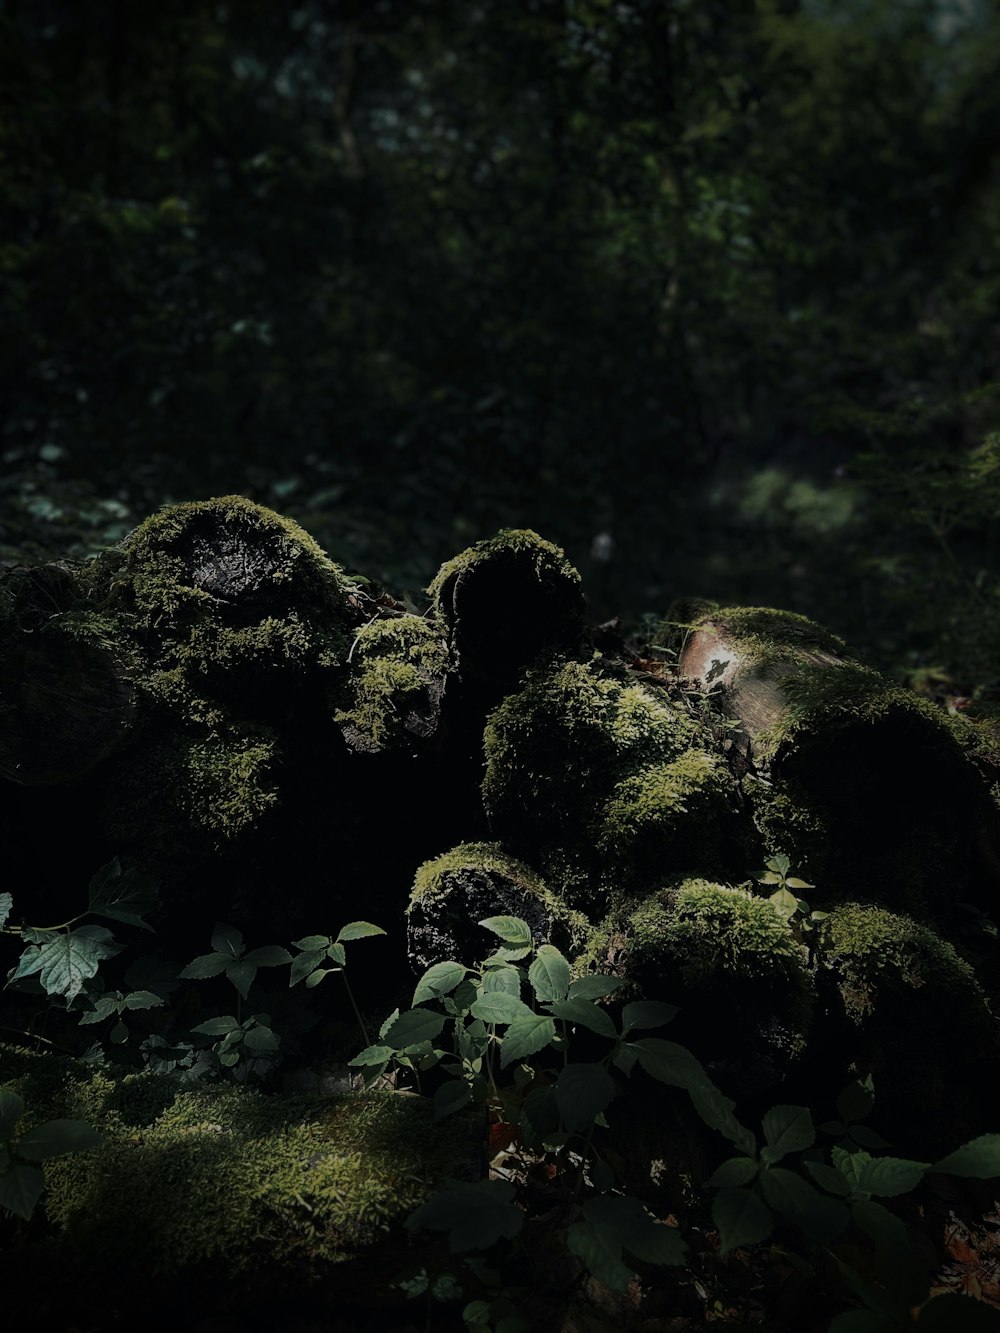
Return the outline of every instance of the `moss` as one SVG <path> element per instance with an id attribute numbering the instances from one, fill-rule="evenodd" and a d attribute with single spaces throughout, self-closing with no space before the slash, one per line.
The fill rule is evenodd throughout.
<path id="1" fill-rule="evenodd" d="M 884 995 L 915 996 L 918 991 L 950 1011 L 962 1011 L 963 1023 L 985 1008 L 985 999 L 971 967 L 960 958 L 953 946 L 922 924 L 879 907 L 853 903 L 836 908 L 823 924 L 819 942 L 822 964 L 835 972 L 846 1014 L 859 1023 L 873 1014 Z"/>
<path id="2" fill-rule="evenodd" d="M 480 567 L 499 558 L 522 560 L 540 582 L 579 588 L 581 575 L 570 563 L 561 549 L 529 529 L 504 529 L 492 538 L 478 542 L 443 564 L 427 590 L 439 611 L 448 612 L 447 600 L 459 579 Z"/>
<path id="3" fill-rule="evenodd" d="M 698 724 L 660 695 L 629 678 L 625 672 L 596 657 L 589 662 L 561 661 L 530 671 L 524 688 L 504 701 L 489 717 L 484 736 L 486 767 L 482 794 L 488 815 L 500 831 L 549 839 L 554 830 L 573 830 L 578 838 L 582 827 L 605 800 L 616 776 L 629 768 L 677 758 L 700 738 Z"/>
<path id="4" fill-rule="evenodd" d="M 569 908 L 536 873 L 495 843 L 465 843 L 417 868 L 408 909 L 408 934 L 411 959 L 419 970 L 452 957 L 473 966 L 490 952 L 496 941 L 477 923 L 485 917 L 502 914 L 518 916 L 527 921 L 536 944 L 550 941 L 570 954 L 579 949 L 590 927 L 585 917 Z"/>
<path id="5" fill-rule="evenodd" d="M 421 1202 L 444 1173 L 459 1169 L 466 1150 L 464 1124 L 432 1130 L 429 1104 L 416 1097 L 387 1093 L 323 1100 L 281 1098 L 233 1086 L 201 1085 L 186 1091 L 164 1076 L 142 1074 L 116 1079 L 100 1074 L 69 1076 L 55 1099 L 49 1087 L 39 1099 L 32 1075 L 8 1083 L 23 1094 L 31 1107 L 85 1119 L 107 1135 L 103 1148 L 46 1163 L 46 1214 L 78 1252 L 92 1254 L 97 1265 L 161 1275 L 208 1269 L 251 1277 L 259 1269 L 291 1268 L 302 1278 L 314 1276 L 377 1241 Z"/>
<path id="6" fill-rule="evenodd" d="M 359 630 L 351 651 L 351 670 L 342 693 L 342 704 L 333 715 L 354 748 L 379 751 L 431 733 L 436 725 L 443 679 L 447 668 L 447 647 L 438 621 L 407 614 L 397 618 L 374 621 Z"/>
<path id="7" fill-rule="evenodd" d="M 620 781 L 603 810 L 597 846 L 620 881 L 625 871 L 661 877 L 695 867 L 705 870 L 724 858 L 723 832 L 736 813 L 736 785 L 723 758 L 699 748 L 690 748 L 672 761 L 644 768 Z"/>
<path id="8" fill-rule="evenodd" d="M 277 740 L 267 728 L 234 727 L 173 736 L 147 746 L 116 774 L 107 808 L 111 830 L 131 843 L 155 847 L 173 855 L 177 846 L 189 846 L 192 838 L 214 849 L 222 849 L 258 827 L 263 816 L 279 802 L 279 791 L 276 774 Z"/>
<path id="9" fill-rule="evenodd" d="M 844 640 L 805 616 L 782 610 L 758 607 L 742 608 L 713 608 L 704 618 L 704 627 L 718 626 L 740 647 L 742 655 L 753 663 L 771 660 L 777 655 L 785 657 L 800 655 L 804 658 L 818 653 L 838 658 L 849 657 L 849 650 Z"/>

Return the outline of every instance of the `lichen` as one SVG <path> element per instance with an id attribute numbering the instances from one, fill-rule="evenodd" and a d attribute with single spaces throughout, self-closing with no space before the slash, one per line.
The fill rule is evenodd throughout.
<path id="1" fill-rule="evenodd" d="M 351 671 L 344 684 L 339 707 L 333 715 L 354 748 L 380 751 L 430 733 L 436 722 L 442 685 L 448 662 L 447 646 L 438 621 L 410 614 L 395 618 L 374 621 L 359 630 L 352 646 L 350 661 Z"/>
<path id="2" fill-rule="evenodd" d="M 494 915 L 515 915 L 527 921 L 536 943 L 551 942 L 569 952 L 576 952 L 589 930 L 589 923 L 548 888 L 539 875 L 496 843 L 464 843 L 417 868 L 408 909 L 408 934 L 411 958 L 418 969 L 451 958 L 473 965 L 489 953 L 496 942 L 477 922 Z"/>
<path id="3" fill-rule="evenodd" d="M 696 868 L 707 871 L 724 858 L 723 829 L 732 822 L 736 811 L 736 786 L 726 763 L 717 755 L 693 746 L 671 761 L 642 768 L 619 782 L 601 814 L 597 846 L 620 884 L 626 873 L 661 876 Z"/>
<path id="4" fill-rule="evenodd" d="M 429 1104 L 417 1097 L 386 1092 L 322 1100 L 266 1095 L 237 1086 L 199 1085 L 185 1091 L 167 1077 L 145 1073 L 116 1078 L 78 1073 L 37 1097 L 32 1074 L 7 1084 L 24 1095 L 34 1114 L 83 1118 L 107 1136 L 103 1147 L 46 1163 L 45 1211 L 76 1251 L 94 1255 L 95 1261 L 164 1276 L 208 1268 L 249 1276 L 258 1269 L 292 1268 L 303 1278 L 313 1277 L 379 1240 L 421 1202 L 445 1173 L 462 1169 L 464 1125 L 432 1128 Z"/>

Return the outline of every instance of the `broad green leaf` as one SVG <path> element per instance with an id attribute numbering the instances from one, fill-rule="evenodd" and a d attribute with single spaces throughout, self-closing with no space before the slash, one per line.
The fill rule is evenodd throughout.
<path id="1" fill-rule="evenodd" d="M 25 1104 L 23 1099 L 19 1094 L 7 1089 L 0 1089 L 0 1143 L 9 1141 L 12 1137 L 17 1125 L 25 1110 Z"/>
<path id="2" fill-rule="evenodd" d="M 241 961 L 245 964 L 251 964 L 256 967 L 284 965 L 293 962 L 293 957 L 290 952 L 281 946 L 271 945 L 257 948 L 246 954 Z"/>
<path id="3" fill-rule="evenodd" d="M 567 1248 L 580 1259 L 595 1278 L 616 1290 L 624 1290 L 635 1273 L 622 1262 L 623 1250 L 644 1262 L 677 1265 L 683 1264 L 686 1246 L 678 1230 L 656 1221 L 636 1198 L 605 1195 L 587 1201 L 582 1207 L 580 1220 L 570 1227 L 566 1236 Z"/>
<path id="4" fill-rule="evenodd" d="M 806 1160 L 803 1165 L 816 1183 L 828 1192 L 842 1198 L 847 1196 L 851 1191 L 852 1183 L 845 1179 L 837 1169 L 823 1162 L 815 1162 Z"/>
<path id="5" fill-rule="evenodd" d="M 548 1008 L 550 1013 L 568 1023 L 587 1027 L 598 1034 L 613 1040 L 617 1037 L 617 1032 L 613 1021 L 606 1010 L 586 999 L 574 997 L 567 999 L 549 1003 Z"/>
<path id="6" fill-rule="evenodd" d="M 0 1176 L 0 1207 L 9 1211 L 25 1220 L 29 1220 L 44 1190 L 44 1177 L 41 1167 L 15 1164 Z"/>
<path id="7" fill-rule="evenodd" d="M 779 1105 L 768 1111 L 763 1117 L 762 1124 L 766 1145 L 760 1154 L 764 1162 L 777 1162 L 790 1152 L 804 1150 L 814 1145 L 816 1133 L 809 1109 L 803 1107 Z"/>
<path id="8" fill-rule="evenodd" d="M 1000 1134 L 993 1133 L 980 1136 L 933 1164 L 933 1171 L 946 1173 L 956 1176 L 970 1178 L 989 1179 L 1000 1176 Z"/>
<path id="9" fill-rule="evenodd" d="M 255 1026 L 246 1031 L 244 1038 L 244 1044 L 250 1051 L 259 1052 L 275 1051 L 280 1048 L 280 1038 L 269 1028 L 265 1026 Z"/>
<path id="10" fill-rule="evenodd" d="M 852 1124 L 848 1131 L 848 1137 L 855 1143 L 866 1149 L 881 1151 L 891 1146 L 884 1138 L 869 1126 L 862 1124 Z"/>
<path id="11" fill-rule="evenodd" d="M 8 892 L 4 892 L 0 894 L 0 931 L 5 927 L 11 911 L 13 902 L 12 895 Z"/>
<path id="12" fill-rule="evenodd" d="M 916 1188 L 929 1168 L 929 1164 L 890 1157 L 869 1158 L 861 1169 L 857 1182 L 858 1191 L 885 1197 L 892 1197 L 907 1193 Z"/>
<path id="13" fill-rule="evenodd" d="M 241 959 L 229 963 L 226 969 L 226 975 L 243 999 L 247 998 L 251 986 L 256 976 L 257 966 L 246 959 Z"/>
<path id="14" fill-rule="evenodd" d="M 658 1038 L 642 1038 L 628 1044 L 638 1055 L 639 1063 L 646 1072 L 656 1079 L 669 1085 L 686 1089 L 707 1084 L 711 1082 L 701 1064 L 691 1052 L 681 1045 Z"/>
<path id="15" fill-rule="evenodd" d="M 559 1122 L 559 1111 L 553 1086 L 543 1086 L 532 1089 L 527 1095 L 521 1105 L 518 1115 L 518 1121 L 525 1143 L 531 1147 L 537 1147 L 549 1136 L 557 1131 Z"/>
<path id="16" fill-rule="evenodd" d="M 346 967 L 346 952 L 342 943 L 338 942 L 333 942 L 329 946 L 326 952 L 328 957 L 341 968 Z"/>
<path id="17" fill-rule="evenodd" d="M 504 991 L 492 991 L 479 996 L 472 1005 L 470 1012 L 476 1018 L 488 1023 L 502 1023 L 509 1024 L 520 1018 L 532 1019 L 536 1017 L 528 1006 L 518 998 Z"/>
<path id="18" fill-rule="evenodd" d="M 859 1228 L 883 1249 L 904 1253 L 910 1249 L 909 1235 L 905 1223 L 883 1205 L 873 1200 L 860 1200 L 852 1203 L 850 1210 L 852 1217 Z M 919 1303 L 919 1298 L 914 1303 Z"/>
<path id="19" fill-rule="evenodd" d="M 385 929 L 364 921 L 354 921 L 341 928 L 336 938 L 337 942 L 346 942 L 386 934 Z"/>
<path id="20" fill-rule="evenodd" d="M 526 922 L 519 918 L 503 915 L 482 919 L 478 924 L 500 937 L 504 944 L 516 947 L 530 947 L 533 941 L 530 928 Z"/>
<path id="21" fill-rule="evenodd" d="M 289 987 L 293 987 L 315 970 L 323 960 L 326 954 L 326 944 L 322 947 L 301 953 L 294 958 L 291 965 Z"/>
<path id="22" fill-rule="evenodd" d="M 128 1040 L 129 1034 L 129 1030 L 125 1022 L 119 1021 L 112 1028 L 109 1034 L 110 1041 L 115 1044 L 123 1044 Z"/>
<path id="23" fill-rule="evenodd" d="M 720 1238 L 720 1254 L 726 1254 L 737 1248 L 762 1241 L 770 1235 L 773 1228 L 773 1216 L 757 1194 L 742 1188 L 727 1188 L 719 1191 L 712 1204 L 712 1216 Z"/>
<path id="24" fill-rule="evenodd" d="M 798 911 L 798 901 L 793 893 L 783 886 L 769 897 L 769 901 L 781 918 L 787 921 Z"/>
<path id="25" fill-rule="evenodd" d="M 108 995 L 101 996 L 93 1009 L 82 1014 L 80 1020 L 80 1025 L 86 1025 L 95 1024 L 103 1021 L 114 1013 L 119 1013 L 125 1002 L 118 991 Z"/>
<path id="26" fill-rule="evenodd" d="M 397 1006 L 392 1013 L 386 1018 L 380 1027 L 379 1032 L 379 1036 L 384 1039 L 391 1026 L 399 1016 L 400 1012 Z"/>
<path id="27" fill-rule="evenodd" d="M 100 1146 L 104 1143 L 104 1136 L 84 1122 L 72 1119 L 57 1119 L 37 1125 L 27 1131 L 16 1143 L 15 1149 L 19 1155 L 30 1161 L 40 1162 L 70 1153 L 87 1150 Z"/>
<path id="28" fill-rule="evenodd" d="M 622 1045 L 612 1055 L 612 1063 L 625 1074 L 630 1076 L 638 1058 L 638 1053 L 632 1046 Z"/>
<path id="29" fill-rule="evenodd" d="M 513 1061 L 541 1050 L 552 1041 L 556 1034 L 554 1019 L 548 1016 L 535 1014 L 530 1012 L 526 1015 L 516 1018 L 509 1026 L 502 1042 L 501 1068 L 505 1068 Z"/>
<path id="30" fill-rule="evenodd" d="M 766 1202 L 774 1210 L 790 1220 L 811 1239 L 825 1245 L 846 1229 L 850 1220 L 848 1209 L 843 1202 L 820 1193 L 797 1173 L 778 1167 L 761 1172 L 761 1184 Z"/>
<path id="31" fill-rule="evenodd" d="M 810 889 L 815 887 L 815 885 L 797 877 L 790 876 L 786 878 L 785 882 L 787 886 L 795 890 Z"/>
<path id="32" fill-rule="evenodd" d="M 219 1056 L 219 1060 L 221 1065 L 228 1068 L 233 1067 L 240 1062 L 240 1053 L 237 1049 L 223 1052 Z"/>
<path id="33" fill-rule="evenodd" d="M 31 972 L 37 972 L 42 986 L 49 995 L 64 996 L 68 1002 L 80 992 L 85 981 L 97 974 L 99 962 L 117 954 L 121 950 L 105 927 L 85 926 L 73 931 L 45 932 L 45 942 L 40 944 L 37 954 L 32 961 Z"/>
<path id="34" fill-rule="evenodd" d="M 233 926 L 223 923 L 216 923 L 211 938 L 211 943 L 213 950 L 228 956 L 228 962 L 241 956 L 244 948 L 242 933 Z"/>
<path id="35" fill-rule="evenodd" d="M 635 1029 L 648 1029 L 667 1025 L 679 1011 L 677 1006 L 657 1001 L 637 1001 L 625 1005 L 622 1012 L 622 1037 L 627 1036 L 629 1032 Z"/>
<path id="36" fill-rule="evenodd" d="M 602 998 L 613 993 L 623 985 L 623 979 L 602 974 L 590 974 L 576 979 L 571 983 L 568 994 L 570 999 L 577 999 L 590 1000 Z"/>
<path id="37" fill-rule="evenodd" d="M 231 955 L 215 952 L 197 957 L 180 972 L 179 977 L 187 979 L 206 979 L 222 974 L 231 961 Z"/>
<path id="38" fill-rule="evenodd" d="M 782 876 L 785 876 L 790 868 L 790 859 L 785 853 L 779 853 L 766 862 L 767 867 Z"/>
<path id="39" fill-rule="evenodd" d="M 426 1000 L 435 998 L 453 991 L 466 976 L 469 969 L 457 962 L 445 961 L 432 965 L 419 979 L 411 1002 L 415 1006 Z"/>
<path id="40" fill-rule="evenodd" d="M 743 1156 L 731 1158 L 721 1163 L 706 1183 L 709 1187 L 724 1188 L 733 1188 L 749 1184 L 758 1174 L 758 1163 L 752 1158 Z"/>
<path id="41" fill-rule="evenodd" d="M 515 1191 L 511 1183 L 498 1181 L 481 1181 L 473 1184 L 450 1182 L 449 1187 L 434 1195 L 407 1219 L 406 1227 L 444 1231 L 448 1233 L 449 1248 L 454 1253 L 470 1250 L 485 1250 L 502 1238 L 511 1238 L 521 1230 L 524 1216 L 514 1203 Z"/>
<path id="42" fill-rule="evenodd" d="M 567 1064 L 561 1071 L 556 1082 L 555 1094 L 558 1107 L 563 1120 L 569 1129 L 584 1130 L 612 1101 L 616 1092 L 614 1080 L 601 1064 Z"/>
<path id="43" fill-rule="evenodd" d="M 862 1151 L 850 1151 L 838 1146 L 831 1149 L 831 1156 L 835 1167 L 847 1182 L 852 1192 L 856 1191 L 859 1187 L 859 1180 L 867 1164 L 872 1160 L 869 1153 Z"/>
<path id="44" fill-rule="evenodd" d="M 500 966 L 490 968 L 484 972 L 479 988 L 482 994 L 503 991 L 519 999 L 521 990 L 521 975 L 517 969 L 505 964 Z"/>
<path id="45" fill-rule="evenodd" d="M 89 890 L 89 911 L 94 914 L 152 931 L 152 927 L 142 919 L 144 915 L 154 910 L 158 903 L 158 895 L 154 886 L 144 879 L 137 869 L 131 866 L 123 869 L 117 857 L 98 871 L 90 881 Z"/>
<path id="46" fill-rule="evenodd" d="M 446 1021 L 446 1016 L 424 1008 L 414 1008 L 401 1014 L 392 1024 L 384 1035 L 385 1042 L 396 1050 L 401 1050 L 411 1045 L 427 1040 L 431 1041 L 441 1033 Z"/>
<path id="47" fill-rule="evenodd" d="M 460 1110 L 472 1102 L 472 1088 L 468 1082 L 456 1080 L 450 1080 L 436 1089 L 433 1101 L 433 1119 L 436 1121 Z"/>
<path id="48" fill-rule="evenodd" d="M 149 990 L 137 990 L 126 995 L 123 1001 L 125 1008 L 132 1010 L 142 1010 L 162 1006 L 164 1002 L 163 997 Z"/>
<path id="49" fill-rule="evenodd" d="M 518 962 L 528 957 L 532 951 L 532 946 L 512 946 L 500 945 L 488 961 L 495 965 L 511 962 Z"/>
<path id="50" fill-rule="evenodd" d="M 318 968 L 309 974 L 306 978 L 305 983 L 305 988 L 310 989 L 314 988 L 328 975 L 340 971 L 340 968 Z"/>
<path id="51" fill-rule="evenodd" d="M 528 977 L 537 998 L 541 1001 L 561 1001 L 566 997 L 570 984 L 571 977 L 569 964 L 558 949 L 550 944 L 543 944 L 536 950 L 536 956 L 529 969 Z"/>
<path id="52" fill-rule="evenodd" d="M 193 1032 L 211 1036 L 220 1036 L 235 1030 L 241 1027 L 239 1020 L 232 1016 L 220 1016 L 209 1020 L 191 1029 Z"/>
<path id="53" fill-rule="evenodd" d="M 391 1059 L 394 1053 L 394 1048 L 386 1045 L 376 1044 L 366 1048 L 347 1063 L 352 1067 L 362 1067 L 387 1063 Z"/>
<path id="54" fill-rule="evenodd" d="M 293 946 L 306 952 L 325 952 L 331 943 L 329 936 L 315 935 L 311 935 L 298 940 L 293 941 Z"/>

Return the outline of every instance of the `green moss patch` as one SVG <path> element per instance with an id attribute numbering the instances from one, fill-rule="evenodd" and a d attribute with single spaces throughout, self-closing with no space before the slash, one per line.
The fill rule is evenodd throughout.
<path id="1" fill-rule="evenodd" d="M 395 618 L 375 621 L 359 629 L 350 653 L 350 672 L 343 687 L 340 704 L 334 715 L 353 749 L 375 752 L 409 745 L 434 733 L 437 724 L 444 678 L 449 658 L 443 630 L 438 621 L 409 614 Z"/>

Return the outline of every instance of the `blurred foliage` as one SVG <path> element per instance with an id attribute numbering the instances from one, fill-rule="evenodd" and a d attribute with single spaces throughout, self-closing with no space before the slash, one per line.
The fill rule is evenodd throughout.
<path id="1" fill-rule="evenodd" d="M 401 591 L 417 592 L 444 557 L 504 524 L 533 527 L 564 545 L 585 574 L 595 616 L 661 609 L 677 594 L 779 604 L 818 617 L 893 668 L 938 672 L 956 693 L 992 684 L 1000 634 L 993 528 L 1000 501 L 997 394 L 1000 341 L 1000 12 L 986 0 L 302 0 L 164 0 L 152 7 L 107 0 L 7 0 L 0 8 L 0 365 L 0 560 L 93 552 L 161 502 L 239 491 L 297 517 L 342 562 Z"/>

